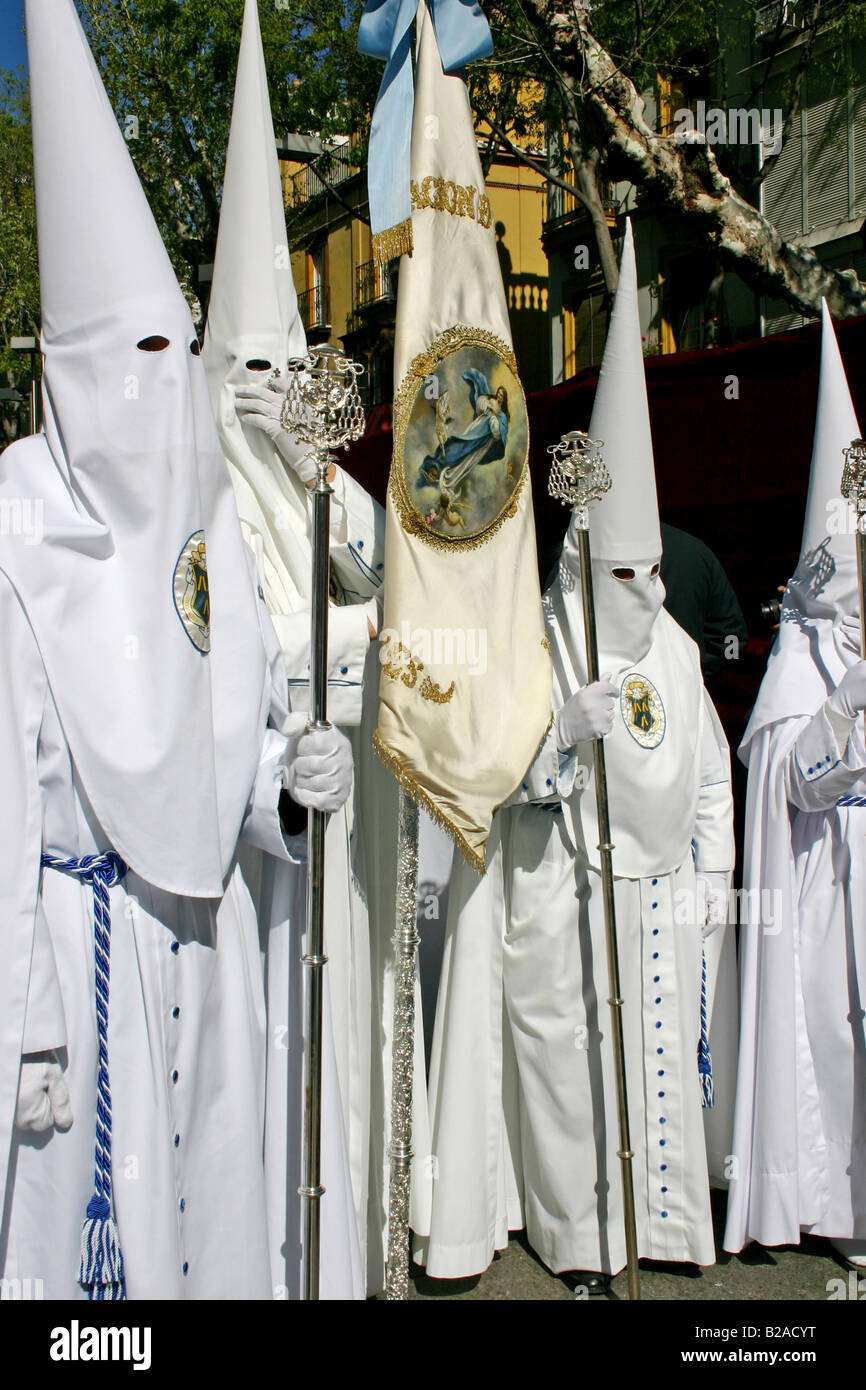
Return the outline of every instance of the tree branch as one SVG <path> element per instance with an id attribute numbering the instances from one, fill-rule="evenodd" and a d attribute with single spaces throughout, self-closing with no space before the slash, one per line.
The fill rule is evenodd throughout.
<path id="1" fill-rule="evenodd" d="M 811 250 L 785 241 L 759 210 L 746 201 L 721 171 L 711 148 L 702 136 L 693 136 L 684 143 L 653 131 L 645 119 L 643 101 L 630 79 L 616 67 L 612 58 L 588 30 L 583 19 L 564 12 L 553 0 L 524 0 L 534 22 L 551 37 L 552 54 L 563 72 L 579 81 L 584 64 L 588 82 L 580 95 L 600 124 L 609 151 L 613 150 L 632 181 L 650 193 L 757 292 L 783 298 L 803 315 L 818 316 L 823 296 L 836 318 L 866 313 L 866 290 L 853 271 L 841 271 L 822 264 Z"/>

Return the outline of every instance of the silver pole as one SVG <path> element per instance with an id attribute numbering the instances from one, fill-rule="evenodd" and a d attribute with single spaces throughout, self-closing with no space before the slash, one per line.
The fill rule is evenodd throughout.
<path id="1" fill-rule="evenodd" d="M 853 507 L 856 518 L 856 541 L 860 614 L 861 658 L 866 658 L 866 440 L 859 438 L 854 440 L 843 450 L 844 464 L 841 483 L 841 494 Z"/>
<path id="2" fill-rule="evenodd" d="M 395 957 L 392 1055 L 388 1254 L 386 1272 L 386 1300 L 406 1300 L 408 1293 L 409 1239 L 409 1209 L 411 1182 L 413 1081 L 415 1042 L 415 997 L 416 953 L 420 940 L 417 925 L 417 902 L 419 815 L 417 806 L 402 785 L 399 789 L 398 810 L 396 918 L 394 939 Z"/>
<path id="3" fill-rule="evenodd" d="M 304 1200 L 304 1298 L 311 1302 L 319 1299 L 320 1200 L 325 1190 L 321 1183 L 321 1120 L 323 968 L 328 959 L 324 952 L 324 889 L 326 813 L 310 809 L 308 816 L 307 950 L 301 957 L 307 969 L 307 1048 L 305 1052 L 305 1139 L 303 1184 L 299 1191 Z M 328 453 L 326 449 L 313 491 L 313 582 L 311 632 L 311 717 L 307 724 L 307 732 L 330 730 L 332 726 L 327 718 L 327 655 L 329 571 L 329 517 L 332 489 L 327 481 Z"/>
<path id="4" fill-rule="evenodd" d="M 622 1016 L 623 1000 L 621 992 L 617 937 L 609 805 L 603 740 L 593 740 L 594 773 L 609 985 L 609 1002 L 613 1036 L 619 1145 L 629 1300 L 640 1300 L 640 1282 L 633 1175 Z M 598 643 L 592 578 L 588 507 L 610 488 L 610 478 L 599 457 L 601 441 L 593 441 L 581 430 L 564 435 L 558 444 L 549 448 L 554 457 L 550 481 L 550 493 L 572 507 L 578 541 L 588 683 L 599 680 Z"/>
<path id="5" fill-rule="evenodd" d="M 345 358 L 337 349 L 327 346 L 291 363 L 289 385 L 280 415 L 283 427 L 301 442 L 310 444 L 318 472 L 313 489 L 311 650 L 310 672 L 311 705 L 307 733 L 331 730 L 327 715 L 327 669 L 330 560 L 329 551 L 330 501 L 333 490 L 328 480 L 333 448 L 344 447 L 363 432 L 364 417 L 356 382 L 363 368 Z M 323 972 L 327 959 L 324 949 L 324 913 L 326 813 L 310 809 L 308 817 L 308 858 L 306 948 L 301 960 L 307 969 L 303 1182 L 298 1191 L 304 1201 L 303 1296 L 306 1301 L 319 1300 L 321 1198 L 326 1190 L 321 1184 L 321 1127 Z"/>

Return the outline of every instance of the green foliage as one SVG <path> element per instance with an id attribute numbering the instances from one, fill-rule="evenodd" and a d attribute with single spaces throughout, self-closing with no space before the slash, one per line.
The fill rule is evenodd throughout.
<path id="1" fill-rule="evenodd" d="M 31 139 L 25 80 L 19 73 L 0 71 L 0 383 L 17 388 L 26 396 L 28 387 L 30 363 L 28 355 L 10 351 L 8 344 L 13 336 L 38 336 L 40 318 Z M 0 411 L 0 439 L 8 439 L 17 429 L 19 411 L 11 403 L 3 402 Z"/>
<path id="2" fill-rule="evenodd" d="M 244 6 L 243 0 L 77 0 L 78 8 L 137 169 L 177 271 L 188 290 L 194 285 L 196 267 L 212 261 L 215 252 L 220 196 Z M 258 0 L 275 130 L 325 135 L 364 133 L 380 78 L 379 67 L 356 54 L 355 39 L 362 5 L 359 0 L 316 0 L 314 7 L 299 0 Z"/>
<path id="3" fill-rule="evenodd" d="M 736 24 L 738 11 L 748 10 L 753 17 L 755 7 L 741 0 L 731 4 L 724 0 L 658 0 L 654 3 L 637 3 L 633 0 L 598 0 L 586 6 L 589 28 L 639 90 L 651 87 L 660 75 L 672 81 L 699 75 L 708 65 L 710 51 L 716 48 L 723 33 Z M 471 70 L 470 81 L 481 105 L 490 98 L 491 74 L 535 79 L 547 90 L 537 110 L 551 120 L 561 107 L 560 92 L 561 75 L 553 62 L 547 37 L 520 0 L 492 0 L 484 6 L 494 35 L 495 51 L 490 61 Z"/>

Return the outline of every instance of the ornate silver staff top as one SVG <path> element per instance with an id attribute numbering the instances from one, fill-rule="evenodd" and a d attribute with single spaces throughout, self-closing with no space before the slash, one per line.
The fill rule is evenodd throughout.
<path id="1" fill-rule="evenodd" d="M 866 440 L 859 438 L 851 441 L 850 445 L 842 451 L 845 460 L 841 483 L 841 494 L 854 508 L 857 520 L 857 531 L 866 535 Z"/>
<path id="2" fill-rule="evenodd" d="M 356 382 L 365 369 L 330 345 L 313 348 L 307 357 L 291 359 L 288 364 L 288 384 L 280 415 L 282 427 L 302 443 L 310 446 L 310 455 L 315 458 L 321 484 L 332 461 L 331 450 L 345 448 L 364 433 L 365 414 Z"/>
<path id="3" fill-rule="evenodd" d="M 601 499 L 611 486 L 611 478 L 602 460 L 601 451 L 604 441 L 592 439 L 586 432 L 578 430 L 565 433 L 556 444 L 548 446 L 548 451 L 553 457 L 548 484 L 549 494 L 574 509 L 576 527 L 581 530 L 589 530 L 589 505 Z"/>

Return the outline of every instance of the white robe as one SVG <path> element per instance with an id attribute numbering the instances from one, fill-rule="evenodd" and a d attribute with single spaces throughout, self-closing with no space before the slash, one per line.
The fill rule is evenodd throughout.
<path id="1" fill-rule="evenodd" d="M 866 820 L 866 754 L 860 720 L 845 743 L 820 707 L 815 715 L 778 719 L 760 728 L 749 743 L 749 780 L 744 887 L 751 896 L 741 931 L 742 1025 L 731 1182 L 725 1248 L 736 1252 L 752 1239 L 771 1246 L 798 1243 L 803 1232 L 839 1239 L 866 1240 L 866 1037 L 864 1033 L 864 996 L 866 992 Z"/>
<path id="2" fill-rule="evenodd" d="M 430 1078 L 430 1108 L 435 1158 L 432 1221 L 416 1250 L 431 1276 L 453 1278 L 480 1272 L 507 1242 L 508 1230 L 525 1226 L 531 1245 L 554 1272 L 577 1268 L 616 1272 L 625 1263 L 613 1064 L 600 877 L 587 863 L 581 808 L 564 817 L 556 802 L 557 765 L 549 740 L 520 791 L 525 802 L 498 813 L 485 876 L 480 880 L 462 863 L 454 873 Z M 667 873 L 615 882 L 633 1163 L 640 1255 L 652 1259 L 714 1262 L 706 1146 L 696 1057 L 700 1030 L 701 929 L 696 920 L 692 855 Z M 693 761 L 697 785 L 694 834 L 698 870 L 728 872 L 733 861 L 730 782 L 715 716 L 698 698 Z M 727 1018 L 726 1036 L 713 1039 L 720 1058 L 735 1042 L 734 1019 Z M 710 1004 L 722 941 L 708 951 Z M 724 973 L 732 971 L 732 940 L 725 950 Z M 548 796 L 549 807 L 528 802 Z"/>
<path id="3" fill-rule="evenodd" d="M 257 920 L 245 879 L 235 864 L 223 900 L 181 898 L 151 886 L 132 872 L 110 890 L 112 935 L 109 1019 L 113 1199 L 130 1298 L 270 1298 L 262 1150 L 264 1091 L 265 1008 Z M 76 858 L 110 849 L 69 755 L 36 642 L 14 589 L 0 572 L 0 624 L 5 639 L 0 692 L 0 757 L 5 783 L 0 809 L 0 916 L 2 922 L 0 1114 L 2 1220 L 0 1263 L 4 1278 L 40 1278 L 47 1298 L 84 1298 L 77 1281 L 82 1220 L 93 1189 L 97 1048 L 94 1002 L 93 898 L 91 888 L 51 868 L 39 869 L 41 851 Z M 74 1116 L 69 1132 L 21 1133 L 13 1125 L 21 1053 L 60 1047 Z M 264 734 L 262 759 L 241 836 L 250 844 L 288 857 L 276 812 L 285 739 L 274 730 Z M 271 691 L 262 697 L 263 724 L 268 717 Z M 123 774 L 119 768 L 117 794 L 123 796 Z"/>

